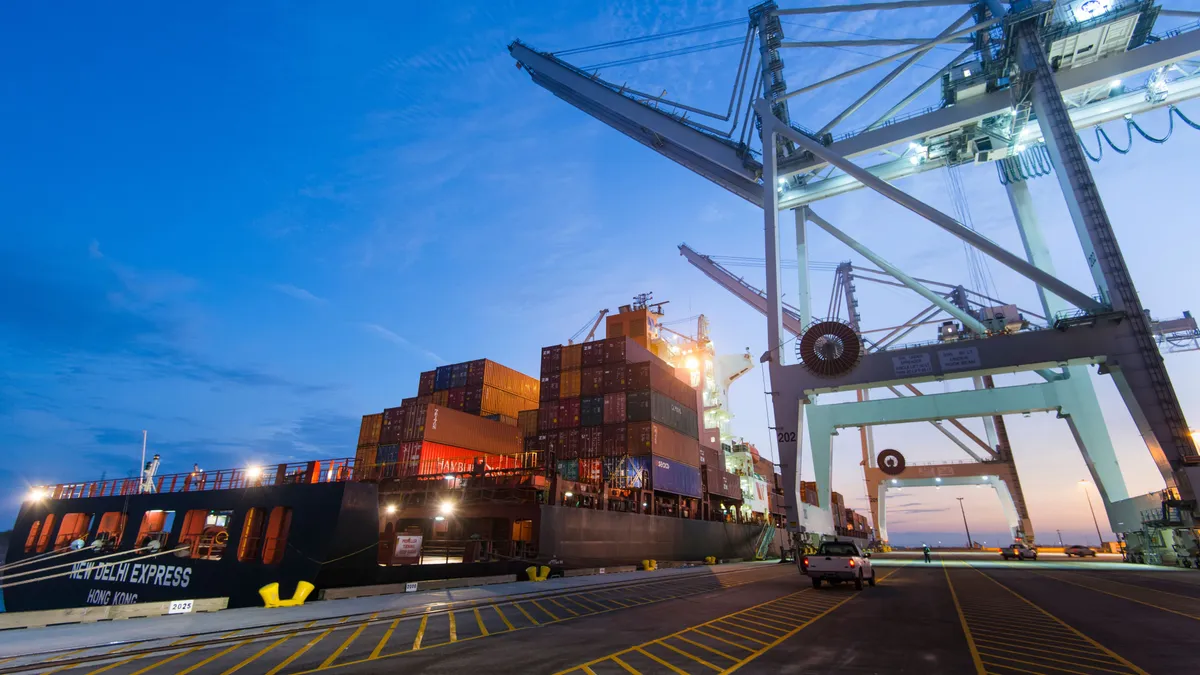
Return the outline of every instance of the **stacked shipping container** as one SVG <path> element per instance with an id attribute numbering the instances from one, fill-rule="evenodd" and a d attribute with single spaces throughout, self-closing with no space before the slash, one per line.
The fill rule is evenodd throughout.
<path id="1" fill-rule="evenodd" d="M 653 483 L 654 489 L 698 498 L 701 491 L 697 392 L 675 376 L 672 368 L 631 339 L 622 337 L 574 345 L 546 347 L 542 349 L 540 402 L 536 415 L 537 436 L 526 435 L 526 450 L 540 451 L 557 459 L 556 469 L 562 479 L 596 484 L 607 482 L 617 487 L 644 488 Z M 536 421 L 531 411 L 523 413 L 517 423 L 528 435 Z"/>

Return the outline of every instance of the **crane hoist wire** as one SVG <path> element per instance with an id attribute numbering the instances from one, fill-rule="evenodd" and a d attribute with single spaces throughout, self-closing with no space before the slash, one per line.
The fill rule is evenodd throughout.
<path id="1" fill-rule="evenodd" d="M 966 258 L 971 287 L 998 297 L 997 289 L 986 258 L 983 253 L 965 241 L 962 244 Z M 963 183 L 959 166 L 946 167 L 944 174 L 948 191 L 958 221 L 972 231 L 976 231 L 970 211 L 968 196 Z"/>
<path id="2" fill-rule="evenodd" d="M 602 50 L 616 47 L 632 45 L 713 30 L 740 25 L 747 25 L 749 18 L 736 19 L 702 25 L 689 28 L 607 42 L 589 46 L 562 50 L 552 52 L 556 57 Z"/>
<path id="3" fill-rule="evenodd" d="M 633 57 L 585 66 L 582 70 L 594 70 L 611 67 L 637 64 L 661 59 L 742 45 L 746 42 L 742 38 L 731 38 L 712 42 L 684 47 Z"/>

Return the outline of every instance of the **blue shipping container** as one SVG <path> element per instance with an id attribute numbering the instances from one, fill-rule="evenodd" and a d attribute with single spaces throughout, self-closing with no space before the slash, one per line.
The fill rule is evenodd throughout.
<path id="1" fill-rule="evenodd" d="M 451 384 L 452 366 L 441 366 L 436 369 L 435 376 L 435 390 L 445 390 L 450 388 Z"/>
<path id="2" fill-rule="evenodd" d="M 383 464 L 388 464 L 397 462 L 399 458 L 399 445 L 395 444 L 389 445 L 379 445 L 377 452 L 377 462 Z"/>
<path id="3" fill-rule="evenodd" d="M 639 489 L 648 486 L 650 469 L 649 465 L 650 457 L 646 456 L 638 457 L 607 457 L 603 458 L 604 481 L 613 483 L 617 487 L 626 489 L 635 488 Z"/>
<path id="4" fill-rule="evenodd" d="M 573 481 L 579 480 L 579 466 L 577 460 L 561 460 L 557 462 L 557 469 L 559 477 L 564 480 Z"/>
<path id="5" fill-rule="evenodd" d="M 660 457 L 654 456 L 652 460 L 652 483 L 655 490 L 691 497 L 701 497 L 701 481 L 699 469 Z"/>

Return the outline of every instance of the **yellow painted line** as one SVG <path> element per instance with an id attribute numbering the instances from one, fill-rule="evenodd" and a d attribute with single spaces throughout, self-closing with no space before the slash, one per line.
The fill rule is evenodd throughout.
<path id="1" fill-rule="evenodd" d="M 1133 602 L 1188 618 L 1195 620 L 1200 620 L 1200 616 L 1195 615 L 1179 611 L 1141 600 L 1135 598 L 1094 587 L 1085 585 L 1059 577 L 1042 574 L 1041 576 L 1058 581 L 1064 582 L 1082 588 Z M 1200 600 L 1195 601 L 1200 605 Z"/>
<path id="2" fill-rule="evenodd" d="M 974 632 L 974 637 L 982 650 L 986 643 L 1008 648 L 1016 647 L 1022 650 L 1037 651 L 1043 651 L 1070 656 L 1074 658 L 1094 660 L 1103 663 L 1112 663 L 1111 659 L 1096 659 L 1094 651 L 1085 651 L 1077 648 L 1064 646 L 1060 643 L 1042 641 L 1024 637 L 1019 639 L 1007 638 L 1003 640 L 985 636 L 978 628 Z"/>
<path id="3" fill-rule="evenodd" d="M 359 636 L 367 627 L 368 623 L 363 623 L 336 649 L 321 663 L 320 668 L 326 668 L 333 664 L 337 657 L 341 655 Z"/>
<path id="4" fill-rule="evenodd" d="M 618 657 L 614 656 L 611 660 L 612 660 L 619 665 L 625 670 L 633 675 L 641 675 L 640 671 L 633 668 L 627 663 Z"/>
<path id="5" fill-rule="evenodd" d="M 680 669 L 666 661 L 643 649 L 639 648 L 633 650 L 657 662 L 675 673 L 679 675 L 689 675 L 687 672 Z"/>
<path id="6" fill-rule="evenodd" d="M 753 652 L 753 649 L 736 643 L 721 637 L 709 634 L 699 629 L 694 629 L 690 632 L 694 632 L 730 645 L 746 651 Z"/>
<path id="7" fill-rule="evenodd" d="M 584 614 L 593 613 L 597 611 L 594 607 L 585 604 L 578 599 L 577 596 L 564 596 L 563 600 L 572 604 L 580 608 Z"/>
<path id="8" fill-rule="evenodd" d="M 696 646 L 723 657 L 734 662 L 738 661 L 739 659 L 707 645 L 694 641 L 680 635 L 674 638 L 684 642 Z"/>
<path id="9" fill-rule="evenodd" d="M 993 654 L 987 654 L 990 661 L 1003 661 L 1021 664 L 1038 668 L 1039 670 L 1046 669 L 1075 674 L 1080 675 L 1090 675 L 1083 671 L 1064 668 L 1059 668 L 1043 662 L 1032 662 L 1017 658 Z M 993 663 L 992 665 L 1007 669 L 1014 669 L 1014 667 L 1006 665 L 1003 663 Z M 1109 671 L 1112 672 L 1122 672 L 1120 671 Z M 1094 668 L 1092 665 L 1088 668 Z"/>
<path id="10" fill-rule="evenodd" d="M 704 627 L 717 630 L 744 639 L 763 645 L 767 645 L 768 643 L 752 637 L 748 636 L 723 628 L 714 624 L 710 624 Z"/>
<path id="11" fill-rule="evenodd" d="M 579 613 L 573 610 L 565 605 L 554 598 L 549 598 L 549 602 L 550 602 L 556 605 L 567 612 L 572 616 L 579 616 Z"/>
<path id="12" fill-rule="evenodd" d="M 416 650 L 420 649 L 423 638 L 427 625 L 428 616 L 426 615 L 421 618 L 417 633 L 413 643 L 412 650 Z"/>
<path id="13" fill-rule="evenodd" d="M 201 648 L 195 648 L 183 651 L 170 656 L 141 669 L 132 672 L 128 675 L 142 675 L 156 668 L 161 665 L 168 663 L 183 656 L 187 655 L 199 650 Z"/>
<path id="14" fill-rule="evenodd" d="M 992 627 L 1009 629 L 1027 632 L 1045 636 L 1058 634 L 1066 635 L 1072 634 L 1053 623 L 1040 624 L 1032 621 L 1027 624 L 1016 618 L 1010 619 L 1001 619 L 990 616 L 979 616 L 968 612 L 964 612 L 968 621 L 982 623 Z"/>
<path id="15" fill-rule="evenodd" d="M 91 671 L 86 675 L 97 675 L 112 669 L 129 663 L 143 657 L 139 655 L 120 660 Z"/>
<path id="16" fill-rule="evenodd" d="M 482 617 L 478 608 L 474 608 L 473 611 L 475 617 L 482 636 L 486 636 L 490 634 L 484 623 Z"/>
<path id="17" fill-rule="evenodd" d="M 695 655 L 674 646 L 662 640 L 661 640 L 656 643 L 669 649 L 677 653 L 693 660 L 717 672 L 721 672 L 723 669 Z"/>
<path id="18" fill-rule="evenodd" d="M 947 567 L 943 566 L 943 570 L 952 598 L 957 613 L 960 620 L 960 624 L 965 636 L 969 649 L 970 653 L 978 675 L 984 675 L 986 671 L 983 666 L 981 658 L 976 644 L 973 638 L 965 616 L 950 578 Z"/>
<path id="19" fill-rule="evenodd" d="M 1094 576 L 1090 574 L 1080 573 L 1079 576 L 1109 583 L 1119 584 L 1157 593 L 1183 598 L 1188 600 L 1200 602 L 1200 596 L 1196 596 L 1173 592 L 1133 583 L 1105 577 Z M 1196 585 L 1178 578 L 1174 580 L 1182 583 L 1186 583 L 1190 585 Z"/>
<path id="20" fill-rule="evenodd" d="M 518 603 L 514 603 L 513 607 L 516 607 L 534 626 L 540 625 L 540 623 L 535 619 Z"/>
<path id="21" fill-rule="evenodd" d="M 763 622 L 767 624 L 773 624 L 785 629 L 790 629 L 794 627 L 794 624 L 787 623 L 774 618 L 768 618 L 756 613 L 757 614 L 747 614 L 747 616 L 757 621 Z"/>
<path id="22" fill-rule="evenodd" d="M 275 675 L 289 665 L 331 633 L 334 629 L 331 627 L 319 634 L 279 664 L 266 673 L 266 675 Z"/>
<path id="23" fill-rule="evenodd" d="M 591 669 L 585 666 L 584 668 L 583 666 L 583 671 L 588 675 L 596 675 L 596 673 Z"/>
<path id="24" fill-rule="evenodd" d="M 287 635 L 270 644 L 234 666 L 221 673 L 221 675 L 231 675 L 250 663 L 258 659 L 279 645 L 290 639 L 293 635 Z"/>
<path id="25" fill-rule="evenodd" d="M 540 609 L 552 618 L 553 621 L 560 621 L 559 617 L 554 614 L 541 605 L 537 600 L 532 600 L 531 603 Z"/>
<path id="26" fill-rule="evenodd" d="M 1125 674 L 1129 671 L 1123 670 L 1116 670 L 1089 663 L 1083 663 L 1079 660 L 1071 661 L 1066 661 L 1039 654 L 1025 654 L 1026 648 L 1014 649 L 1000 649 L 980 646 L 981 654 L 989 655 L 989 658 L 1009 658 L 1007 657 L 988 654 L 988 652 L 998 651 L 1004 653 L 1018 654 L 1041 661 L 1047 661 L 1108 672 Z M 1115 665 L 1110 661 L 1100 661 L 1096 659 L 1089 659 L 1108 665 Z M 1044 666 L 1054 668 L 1055 666 L 1047 664 Z M 1058 656 L 1065 656 L 1062 654 L 1055 654 Z"/>
<path id="27" fill-rule="evenodd" d="M 732 625 L 741 630 L 745 630 L 775 639 L 781 634 L 786 633 L 786 629 L 777 633 L 768 632 L 763 630 L 756 629 L 744 624 L 744 622 L 734 621 L 732 617 L 719 620 L 723 623 Z"/>
<path id="28" fill-rule="evenodd" d="M 1149 675 L 1144 671 L 1123 657 L 1109 649 L 1040 607 L 1007 586 L 979 570 L 972 567 L 977 573 L 1011 594 L 1042 614 L 1052 619 L 1082 639 L 1139 675 Z"/>
<path id="29" fill-rule="evenodd" d="M 780 637 L 773 642 L 756 651 L 735 665 L 723 671 L 723 675 L 737 670 L 748 663 L 787 640 L 818 620 L 831 613 L 854 598 L 859 597 L 859 593 L 854 593 L 837 602 L 812 618 Z M 878 583 L 882 582 L 904 567 L 899 567 L 889 572 L 879 579 Z"/>
<path id="30" fill-rule="evenodd" d="M 248 642 L 248 640 L 243 640 L 213 655 L 194 664 L 183 670 L 177 672 L 175 675 L 186 675 L 210 663 L 223 656 L 232 652 Z"/>
<path id="31" fill-rule="evenodd" d="M 382 650 L 387 643 L 401 619 L 397 618 L 391 623 L 378 643 L 371 653 L 369 659 L 377 659 Z"/>
<path id="32" fill-rule="evenodd" d="M 499 616 L 509 631 L 515 630 L 515 627 L 513 625 L 502 611 L 499 605 L 492 605 L 492 607 Z"/>
<path id="33" fill-rule="evenodd" d="M 985 627 L 976 626 L 972 635 L 979 641 L 987 641 L 999 644 L 1022 646 L 1028 644 L 1053 647 L 1057 650 L 1073 652 L 1077 654 L 1095 654 L 1095 650 L 1084 650 L 1088 645 L 1079 642 L 1072 637 L 1074 646 L 1066 646 L 1063 642 L 1043 639 L 1025 634 L 1016 635 L 1008 631 L 1001 632 Z"/>
<path id="34" fill-rule="evenodd" d="M 450 611 L 452 612 L 448 612 L 449 624 L 449 642 L 457 642 L 456 622 L 454 612 Z"/>

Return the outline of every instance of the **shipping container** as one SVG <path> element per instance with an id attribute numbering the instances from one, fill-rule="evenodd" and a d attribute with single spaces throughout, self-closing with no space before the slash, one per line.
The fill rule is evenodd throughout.
<path id="1" fill-rule="evenodd" d="M 676 377 L 674 370 L 656 359 L 652 361 L 627 364 L 628 373 L 627 378 L 629 390 L 639 390 L 652 389 L 673 398 L 680 391 L 677 387 L 683 383 Z"/>
<path id="2" fill-rule="evenodd" d="M 424 438 L 426 411 L 427 406 L 418 406 L 414 403 L 405 406 L 404 422 L 401 437 L 401 441 L 419 441 Z"/>
<path id="3" fill-rule="evenodd" d="M 463 363 L 453 364 L 451 367 L 450 388 L 465 388 L 467 384 L 469 369 L 469 363 Z"/>
<path id="4" fill-rule="evenodd" d="M 495 362 L 487 359 L 480 359 L 467 363 L 467 387 L 478 387 L 485 385 L 514 395 L 527 400 L 538 401 L 539 380 Z"/>
<path id="5" fill-rule="evenodd" d="M 565 413 L 560 420 L 560 426 L 568 428 L 577 428 L 580 426 L 581 410 L 581 398 L 571 398 L 569 399 L 560 399 L 566 404 Z"/>
<path id="6" fill-rule="evenodd" d="M 464 394 L 462 411 L 474 415 L 481 415 L 482 407 L 482 388 L 468 387 L 464 387 Z"/>
<path id="7" fill-rule="evenodd" d="M 664 395 L 651 390 L 650 394 L 651 406 L 651 420 L 666 425 L 693 439 L 698 439 L 699 433 L 697 412 L 687 408 L 680 403 L 668 398 Z"/>
<path id="8" fill-rule="evenodd" d="M 573 398 L 581 395 L 581 370 L 577 368 L 565 369 L 560 372 L 560 381 L 559 394 L 560 398 Z"/>
<path id="9" fill-rule="evenodd" d="M 652 457 L 652 485 L 654 490 L 674 494 L 691 497 L 701 497 L 701 484 L 700 473 L 698 468 L 660 457 Z"/>
<path id="10" fill-rule="evenodd" d="M 604 340 L 604 362 L 606 365 L 611 364 L 624 364 L 626 361 L 626 349 L 628 337 L 614 337 Z"/>
<path id="11" fill-rule="evenodd" d="M 623 392 L 618 392 L 603 395 L 603 424 L 618 424 L 626 422 L 627 409 L 626 408 L 626 394 Z"/>
<path id="12" fill-rule="evenodd" d="M 418 476 L 431 476 L 489 470 L 522 468 L 522 453 L 506 455 L 497 455 L 470 450 L 463 448 L 429 441 L 425 441 L 420 446 Z"/>
<path id="13" fill-rule="evenodd" d="M 380 464 L 393 464 L 399 460 L 399 444 L 387 444 L 385 445 L 380 445 L 377 450 L 377 462 Z"/>
<path id="14" fill-rule="evenodd" d="M 579 431 L 580 437 L 579 456 L 585 458 L 593 458 L 603 456 L 603 440 L 604 432 L 603 427 L 597 426 L 592 427 L 582 427 Z"/>
<path id="15" fill-rule="evenodd" d="M 673 386 L 674 390 L 672 393 L 671 398 L 681 403 L 686 407 L 694 411 L 697 410 L 697 390 L 687 382 L 678 379 Z"/>
<path id="16" fill-rule="evenodd" d="M 604 365 L 605 353 L 604 348 L 605 340 L 597 340 L 599 341 L 588 342 L 581 345 L 581 367 L 586 368 L 600 366 Z"/>
<path id="17" fill-rule="evenodd" d="M 607 394 L 610 393 L 623 392 L 627 390 L 626 377 L 626 365 L 622 363 L 605 365 L 604 370 L 603 393 Z"/>
<path id="18" fill-rule="evenodd" d="M 627 454 L 628 439 L 627 424 L 611 424 L 602 427 L 602 455 L 611 457 L 620 456 Z"/>
<path id="19" fill-rule="evenodd" d="M 614 487 L 624 489 L 640 489 L 650 487 L 650 457 L 606 457 L 602 459 L 603 479 Z"/>
<path id="20" fill-rule="evenodd" d="M 443 389 L 441 390 L 435 390 L 431 396 L 431 403 L 445 407 L 448 406 L 449 394 L 449 389 Z"/>
<path id="21" fill-rule="evenodd" d="M 382 425 L 383 417 L 382 413 L 363 415 L 359 433 L 358 445 L 378 444 Z"/>
<path id="22" fill-rule="evenodd" d="M 560 376 L 557 372 L 553 374 L 545 374 L 541 377 L 539 394 L 541 402 L 557 400 L 560 396 Z"/>
<path id="23" fill-rule="evenodd" d="M 434 405 L 427 406 L 423 440 L 491 454 L 512 454 L 522 452 L 523 444 L 519 430 L 514 426 L 488 420 L 450 409 Z"/>
<path id="24" fill-rule="evenodd" d="M 383 411 L 381 421 L 381 429 L 379 439 L 380 444 L 385 445 L 398 444 L 402 439 L 405 418 L 408 408 L 402 407 L 396 407 L 394 408 L 388 408 Z"/>
<path id="25" fill-rule="evenodd" d="M 652 409 L 649 390 L 643 390 L 641 391 L 629 391 L 626 396 L 626 417 L 628 422 L 639 422 L 650 421 Z"/>
<path id="26" fill-rule="evenodd" d="M 435 371 L 435 390 L 446 390 L 450 388 L 452 366 L 447 365 L 438 367 Z"/>
<path id="27" fill-rule="evenodd" d="M 581 437 L 579 429 L 575 428 L 573 429 L 566 429 L 559 432 L 560 437 L 561 457 L 565 459 L 581 458 Z"/>
<path id="28" fill-rule="evenodd" d="M 541 453 L 545 450 L 539 436 L 531 436 L 523 439 L 524 446 L 523 446 L 526 453 Z"/>
<path id="29" fill-rule="evenodd" d="M 520 411 L 534 408 L 538 406 L 538 401 L 525 399 L 507 391 L 486 384 L 475 387 L 466 387 L 464 402 L 464 412 L 486 415 L 499 414 L 512 418 L 517 417 Z"/>
<path id="30" fill-rule="evenodd" d="M 664 457 L 673 461 L 695 467 L 700 466 L 699 446 L 698 442 L 664 425 L 652 422 L 632 422 L 627 425 L 628 429 L 627 451 L 632 456 L 656 455 Z"/>
<path id="31" fill-rule="evenodd" d="M 355 464 L 358 470 L 362 470 L 377 463 L 377 457 L 378 443 L 359 444 L 356 449 L 355 460 Z"/>
<path id="32" fill-rule="evenodd" d="M 592 396 L 604 394 L 605 370 L 604 366 L 596 366 L 594 367 L 586 367 L 581 370 L 581 376 L 580 393 L 584 396 Z"/>
<path id="33" fill-rule="evenodd" d="M 579 477 L 578 466 L 578 460 L 559 460 L 556 464 L 557 472 L 561 480 L 569 481 L 578 481 Z"/>
<path id="34" fill-rule="evenodd" d="M 541 358 L 540 376 L 543 377 L 560 372 L 561 368 L 562 347 L 558 346 L 542 347 Z"/>
<path id="35" fill-rule="evenodd" d="M 582 396 L 581 402 L 580 425 L 586 427 L 591 427 L 598 426 L 604 423 L 605 407 L 605 396 Z"/>
<path id="36" fill-rule="evenodd" d="M 419 376 L 418 395 L 430 395 L 435 391 L 436 387 L 436 370 L 421 372 Z"/>
<path id="37" fill-rule="evenodd" d="M 602 462 L 600 458 L 594 459 L 579 459 L 578 464 L 579 482 L 599 485 L 602 481 Z"/>
<path id="38" fill-rule="evenodd" d="M 465 406 L 465 396 L 466 390 L 465 386 L 453 388 L 449 390 L 447 406 L 449 408 L 458 411 L 462 411 Z"/>
<path id="39" fill-rule="evenodd" d="M 570 414 L 566 400 L 561 399 L 555 402 L 555 411 L 553 421 L 553 428 L 558 429 L 563 429 L 569 426 Z"/>
<path id="40" fill-rule="evenodd" d="M 418 474 L 421 450 L 423 443 L 422 441 L 409 442 L 401 443 L 399 447 L 399 459 L 395 475 L 400 476 L 414 476 Z"/>
<path id="41" fill-rule="evenodd" d="M 538 410 L 538 431 L 547 431 L 556 429 L 557 413 L 556 415 L 558 401 L 548 401 L 540 404 Z"/>
<path id="42" fill-rule="evenodd" d="M 699 440 L 701 445 L 722 454 L 721 451 L 720 432 L 719 428 L 707 428 L 702 430 Z"/>
<path id="43" fill-rule="evenodd" d="M 562 347 L 560 370 L 579 369 L 582 367 L 582 344 L 576 344 L 574 345 L 567 345 Z"/>
<path id="44" fill-rule="evenodd" d="M 522 437 L 527 438 L 537 436 L 539 429 L 539 410 L 537 409 L 519 411 L 517 425 L 521 433 Z"/>

